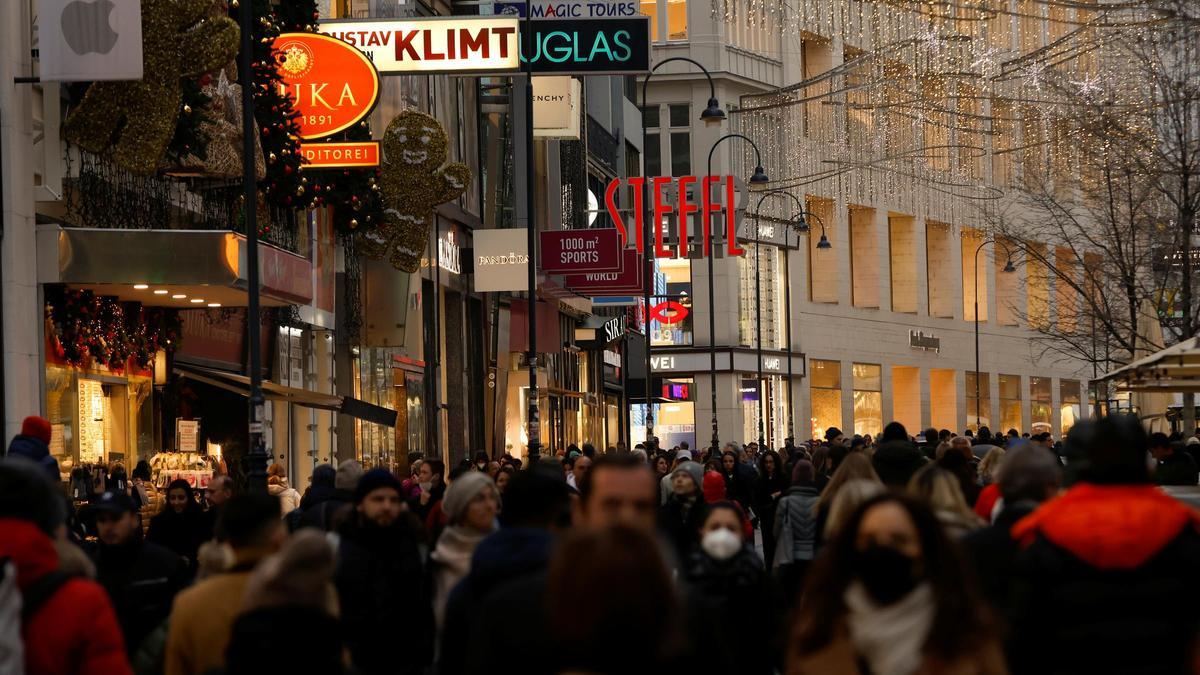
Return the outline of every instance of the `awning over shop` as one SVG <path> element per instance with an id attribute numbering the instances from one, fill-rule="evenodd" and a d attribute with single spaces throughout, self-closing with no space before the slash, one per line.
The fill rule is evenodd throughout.
<path id="1" fill-rule="evenodd" d="M 1200 392 L 1200 337 L 1194 337 L 1138 360 L 1105 374 L 1101 379 L 1115 382 L 1119 390 L 1134 392 L 1173 393 Z"/>
<path id="2" fill-rule="evenodd" d="M 397 418 L 397 411 L 372 404 L 354 398 L 315 392 L 264 381 L 262 385 L 264 397 L 268 400 L 281 401 L 301 406 L 338 412 L 366 421 L 391 427 L 395 426 Z M 246 376 L 183 364 L 176 364 L 174 369 L 179 374 L 190 379 L 217 387 L 245 396 L 249 397 L 250 381 Z"/>
<path id="3" fill-rule="evenodd" d="M 139 230 L 84 228 L 66 228 L 56 225 L 39 225 L 38 230 L 38 275 L 40 283 L 62 283 L 149 306 L 175 307 L 179 309 L 246 306 L 248 282 L 245 237 L 234 232 L 217 230 Z M 313 264 L 309 259 L 266 244 L 259 244 L 261 302 L 265 306 L 311 303 L 314 296 Z"/>

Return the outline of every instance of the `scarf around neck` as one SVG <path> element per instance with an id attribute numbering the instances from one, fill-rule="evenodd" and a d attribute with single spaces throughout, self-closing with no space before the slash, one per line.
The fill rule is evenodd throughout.
<path id="1" fill-rule="evenodd" d="M 892 605 L 880 606 L 873 600 L 861 582 L 855 581 L 847 588 L 844 597 L 847 609 L 846 622 L 855 651 L 867 664 L 874 675 L 912 675 L 920 669 L 923 659 L 923 649 L 932 625 L 935 609 L 931 588 L 928 583 L 923 583 Z"/>
<path id="2" fill-rule="evenodd" d="M 460 526 L 449 526 L 443 530 L 431 555 L 432 559 L 451 570 L 455 575 L 464 576 L 469 570 L 471 558 L 477 546 L 488 534 Z"/>

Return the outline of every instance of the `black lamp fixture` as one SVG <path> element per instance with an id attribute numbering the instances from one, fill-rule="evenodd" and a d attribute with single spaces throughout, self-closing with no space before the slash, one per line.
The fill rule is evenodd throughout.
<path id="1" fill-rule="evenodd" d="M 749 184 L 762 184 L 769 183 L 771 179 L 766 175 L 762 166 L 756 166 L 753 174 L 749 180 Z"/>
<path id="2" fill-rule="evenodd" d="M 832 245 L 827 238 L 826 234 L 823 231 L 818 242 L 815 247 L 820 250 L 824 250 L 831 249 Z"/>
<path id="3" fill-rule="evenodd" d="M 1013 264 L 1011 257 L 1006 259 L 1006 263 L 1001 272 L 1007 273 L 1011 273 L 1016 272 L 1016 270 Z"/>
<path id="4" fill-rule="evenodd" d="M 726 115 L 721 107 L 717 98 L 714 96 L 708 100 L 707 108 L 701 114 L 699 119 L 707 125 L 714 125 L 719 124 L 726 119 Z"/>
<path id="5" fill-rule="evenodd" d="M 810 228 L 806 219 L 803 210 L 796 215 L 796 219 L 792 225 L 794 231 L 798 234 L 805 234 L 809 232 Z"/>

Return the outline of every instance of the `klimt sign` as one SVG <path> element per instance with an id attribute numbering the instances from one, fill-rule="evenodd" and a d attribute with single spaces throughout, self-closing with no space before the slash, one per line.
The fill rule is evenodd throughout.
<path id="1" fill-rule="evenodd" d="M 540 259 L 543 272 L 547 274 L 576 274 L 590 272 L 620 272 L 622 262 L 621 247 L 617 230 L 610 228 L 605 229 L 589 229 L 546 231 L 540 233 Z"/>
<path id="2" fill-rule="evenodd" d="M 299 114 L 300 137 L 305 140 L 327 137 L 351 127 L 369 114 L 377 102 L 380 90 L 379 74 L 365 54 L 343 41 L 316 33 L 283 33 L 275 40 L 274 47 L 281 93 L 292 98 L 294 107 Z"/>
<path id="3" fill-rule="evenodd" d="M 502 72 L 517 70 L 520 64 L 518 41 L 518 19 L 514 17 L 430 17 L 401 20 L 346 20 L 322 21 L 319 27 L 320 32 L 338 38 L 366 52 L 380 73 L 401 73 L 414 72 L 437 73 Z"/>

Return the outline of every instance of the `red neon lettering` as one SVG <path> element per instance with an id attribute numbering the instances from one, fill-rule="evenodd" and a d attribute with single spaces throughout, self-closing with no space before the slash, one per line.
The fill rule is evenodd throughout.
<path id="1" fill-rule="evenodd" d="M 744 255 L 745 251 L 737 246 L 736 237 L 736 208 L 734 176 L 725 176 L 726 184 L 726 204 L 727 224 L 726 228 L 727 232 L 727 251 L 732 256 L 739 256 Z"/>
<path id="2" fill-rule="evenodd" d="M 470 53 L 474 51 L 480 52 L 482 58 L 489 58 L 490 52 L 490 43 L 487 29 L 481 29 L 473 38 L 469 29 L 462 27 L 459 31 L 460 40 L 462 45 L 462 54 L 464 58 Z"/>
<path id="3" fill-rule="evenodd" d="M 605 202 L 610 216 L 614 222 L 621 238 L 621 247 L 623 248 L 627 245 L 628 235 L 625 223 L 618 209 L 616 202 L 616 195 L 621 183 L 620 179 L 614 179 L 607 187 L 605 193 Z"/>
<path id="4" fill-rule="evenodd" d="M 508 58 L 508 43 L 507 36 L 515 32 L 515 28 L 511 27 L 497 27 L 490 30 L 497 36 L 500 37 L 500 58 Z"/>
<path id="5" fill-rule="evenodd" d="M 636 245 L 636 249 L 639 255 L 643 253 L 644 231 L 645 224 L 644 219 L 644 203 L 645 203 L 643 191 L 645 184 L 645 177 L 630 177 L 628 180 L 633 196 L 633 208 L 635 224 Z"/>
<path id="6" fill-rule="evenodd" d="M 711 255 L 712 232 L 711 227 L 711 213 L 721 211 L 721 204 L 712 202 L 712 193 L 711 186 L 715 183 L 719 183 L 720 177 L 706 176 L 701 181 L 703 192 L 702 198 L 701 217 L 704 237 L 703 248 L 706 257 Z"/>
<path id="7" fill-rule="evenodd" d="M 430 61 L 441 60 L 445 60 L 445 55 L 440 53 L 434 52 L 432 48 L 432 31 L 426 30 L 424 37 L 424 59 Z M 453 29 L 447 29 L 447 42 L 453 42 Z"/>
<path id="8" fill-rule="evenodd" d="M 662 216 L 675 211 L 672 207 L 662 201 L 662 186 L 671 182 L 673 178 L 660 176 L 652 178 L 653 206 L 653 221 L 655 232 L 655 247 L 654 256 L 662 258 L 675 258 L 675 251 L 663 248 L 663 227 Z"/>
<path id="9" fill-rule="evenodd" d="M 412 43 L 419 31 L 414 30 L 402 35 L 397 35 L 395 51 L 395 57 L 397 61 L 403 61 L 405 57 L 402 52 L 407 51 L 409 60 L 420 60 L 420 56 L 413 47 Z"/>
<path id="10" fill-rule="evenodd" d="M 697 182 L 697 176 L 684 176 L 679 178 L 679 245 L 680 257 L 687 258 L 689 254 L 688 233 L 688 219 L 690 215 L 699 211 L 699 207 L 688 200 L 687 191 L 688 186 Z"/>

